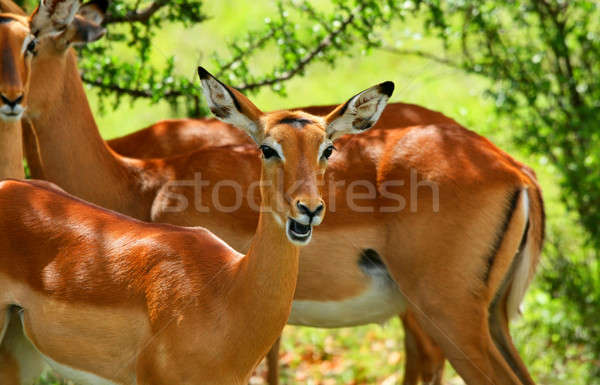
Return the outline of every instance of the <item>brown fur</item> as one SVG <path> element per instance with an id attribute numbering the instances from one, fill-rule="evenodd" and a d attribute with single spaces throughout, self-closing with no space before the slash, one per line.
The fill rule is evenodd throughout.
<path id="1" fill-rule="evenodd" d="M 0 62 L 0 94 L 10 100 L 14 100 L 23 95 L 28 86 L 31 62 L 29 57 L 22 58 L 21 47 L 28 34 L 28 27 L 25 18 L 9 14 L 0 14 L 0 17 L 6 17 L 15 21 L 0 23 L 0 50 L 2 58 Z M 9 178 L 24 178 L 23 159 L 22 130 L 20 122 L 9 122 L 0 119 L 0 179 Z M 26 99 L 20 105 L 26 107 Z"/>
<path id="2" fill-rule="evenodd" d="M 424 384 L 435 385 L 441 385 L 443 377 L 445 359 L 442 351 L 438 345 L 424 332 L 411 312 L 401 315 L 401 317 L 405 332 L 405 348 L 406 358 L 405 373 L 403 381 L 403 385 L 409 385 L 418 384 L 421 379 Z"/>
<path id="3" fill-rule="evenodd" d="M 11 178 L 24 178 L 23 158 L 22 132 L 20 122 L 4 122 L 0 120 L 0 179 Z"/>

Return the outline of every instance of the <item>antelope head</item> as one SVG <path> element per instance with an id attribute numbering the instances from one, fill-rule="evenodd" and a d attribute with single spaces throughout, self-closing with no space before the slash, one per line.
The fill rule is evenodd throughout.
<path id="1" fill-rule="evenodd" d="M 40 46 L 39 42 L 43 42 L 42 46 L 49 46 L 44 43 L 49 40 L 53 51 L 64 51 L 73 43 L 81 43 L 94 41 L 101 37 L 105 31 L 99 24 L 102 20 L 107 4 L 106 0 L 94 0 L 80 7 L 78 0 L 42 0 L 37 8 L 30 17 L 13 13 L 0 13 L 0 50 L 2 59 L 0 63 L 0 119 L 4 121 L 16 121 L 20 120 L 27 107 L 27 96 L 29 88 L 32 60 L 36 60 Z M 45 68 L 45 77 L 53 77 L 51 68 Z"/>
<path id="2" fill-rule="evenodd" d="M 299 245 L 305 245 L 310 241 L 313 227 L 322 223 L 325 213 L 325 204 L 322 196 L 324 185 L 324 176 L 328 161 L 334 152 L 334 140 L 345 134 L 357 134 L 365 131 L 376 123 L 394 89 L 393 82 L 384 82 L 359 93 L 337 108 L 327 116 L 316 116 L 300 111 L 280 111 L 269 113 L 264 113 L 238 91 L 220 82 L 203 68 L 199 67 L 198 71 L 209 108 L 220 120 L 233 125 L 247 133 L 256 143 L 262 154 L 262 177 L 261 182 L 262 208 L 270 212 L 280 226 L 284 227 L 290 241 Z"/>
<path id="3" fill-rule="evenodd" d="M 44 36 L 52 37 L 50 45 L 58 51 L 64 51 L 73 44 L 83 44 L 92 42 L 98 40 L 104 35 L 106 31 L 101 25 L 108 7 L 108 0 L 92 0 L 81 6 L 79 0 L 41 0 L 39 5 L 30 17 L 30 25 L 31 33 L 39 39 Z"/>
<path id="4" fill-rule="evenodd" d="M 0 50 L 2 59 L 0 62 L 0 119 L 7 122 L 12 122 L 20 120 L 26 108 L 26 93 L 29 83 L 31 65 L 31 61 L 35 48 L 35 39 L 30 32 L 27 18 L 23 16 L 9 13 L 4 13 L 0 15 Z"/>

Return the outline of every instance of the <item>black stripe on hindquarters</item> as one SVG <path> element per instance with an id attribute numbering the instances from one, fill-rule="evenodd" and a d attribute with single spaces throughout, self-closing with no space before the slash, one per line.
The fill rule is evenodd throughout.
<path id="1" fill-rule="evenodd" d="M 489 330 L 495 345 L 514 373 L 523 384 L 532 384 L 529 375 L 526 370 L 521 368 L 521 363 L 519 358 L 513 356 L 512 351 L 514 347 L 511 340 L 502 324 L 504 322 L 508 323 L 508 315 L 506 312 L 506 302 L 509 294 L 509 290 L 513 283 L 514 276 L 524 256 L 524 250 L 528 237 L 530 221 L 528 217 L 519 248 L 503 281 L 492 301 L 489 308 L 488 323 Z"/>
<path id="2" fill-rule="evenodd" d="M 540 230 L 541 234 L 541 243 L 542 245 L 545 239 L 546 217 L 544 202 L 541 192 L 540 188 L 536 188 L 536 195 L 540 206 L 541 216 Z"/>
<path id="3" fill-rule="evenodd" d="M 497 254 L 501 246 L 502 241 L 508 229 L 509 224 L 516 209 L 520 193 L 520 190 L 516 190 L 512 195 L 510 199 L 510 204 L 505 217 L 500 227 L 497 232 L 490 252 L 486 258 L 487 263 L 483 275 L 483 281 L 487 284 L 489 280 L 491 271 Z"/>

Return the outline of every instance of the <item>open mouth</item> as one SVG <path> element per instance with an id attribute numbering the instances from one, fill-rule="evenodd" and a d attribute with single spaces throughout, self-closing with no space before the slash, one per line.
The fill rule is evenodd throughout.
<path id="1" fill-rule="evenodd" d="M 287 227 L 287 232 L 289 239 L 300 244 L 306 244 L 310 240 L 312 232 L 312 228 L 310 225 L 306 225 L 302 224 L 291 218 L 288 218 Z"/>

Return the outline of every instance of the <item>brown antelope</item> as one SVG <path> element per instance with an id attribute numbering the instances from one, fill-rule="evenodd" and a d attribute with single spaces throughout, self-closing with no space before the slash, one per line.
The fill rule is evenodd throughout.
<path id="1" fill-rule="evenodd" d="M 9 178 L 24 178 L 21 119 L 26 107 L 25 92 L 28 87 L 32 53 L 31 48 L 33 43 L 30 36 L 28 26 L 20 23 L 12 23 L 10 18 L 0 17 L 0 34 L 11 38 L 0 41 L 0 49 L 2 56 L 0 63 L 0 179 Z"/>
<path id="2" fill-rule="evenodd" d="M 0 330 L 6 330 L 15 312 L 26 337 L 44 359 L 63 376 L 87 384 L 246 384 L 253 369 L 281 333 L 290 311 L 297 279 L 299 247 L 308 244 L 312 236 L 312 228 L 323 221 L 325 207 L 321 194 L 327 161 L 333 150 L 333 140 L 342 134 L 361 132 L 352 123 L 358 120 L 373 122 L 377 120 L 393 90 L 393 83 L 385 82 L 360 93 L 347 102 L 353 108 L 339 108 L 324 117 L 298 112 L 263 113 L 242 95 L 223 85 L 199 67 L 206 99 L 222 117 L 235 122 L 256 141 L 263 154 L 260 189 L 261 205 L 257 228 L 247 254 L 242 255 L 205 229 L 144 223 L 81 201 L 43 182 L 4 181 L 0 186 Z M 15 348 L 12 375 L 28 364 Z M 14 376 L 12 383 L 20 384 L 20 376 Z"/>
<path id="3" fill-rule="evenodd" d="M 379 128 L 353 138 L 345 137 L 338 140 L 339 151 L 333 155 L 326 176 L 326 202 L 334 209 L 311 244 L 302 250 L 298 282 L 290 323 L 326 327 L 354 325 L 384 320 L 408 309 L 442 347 L 460 374 L 470 383 L 532 383 L 508 336 L 508 314 L 514 313 L 537 264 L 542 240 L 543 222 L 541 195 L 532 172 L 484 139 L 453 122 L 435 124 Z M 260 171 L 258 152 L 251 148 L 209 148 L 183 156 L 159 160 L 136 160 L 120 157 L 106 147 L 99 135 L 80 81 L 76 78 L 76 60 L 67 43 L 78 39 L 66 40 L 61 35 L 41 41 L 33 66 L 28 112 L 39 141 L 44 176 L 69 191 L 94 202 L 141 218 L 184 225 L 204 224 L 236 249 L 247 250 L 258 221 L 255 198 Z M 517 232 L 525 239 L 521 253 L 513 243 Z M 100 26 L 78 22 L 78 27 L 101 31 Z M 240 194 L 222 184 L 223 179 L 242 189 Z M 360 197 L 354 200 L 345 199 L 353 189 Z M 31 24 L 34 29 L 39 21 L 34 17 Z M 528 231 L 518 227 L 528 222 Z M 95 36 L 89 32 L 76 35 Z"/>

